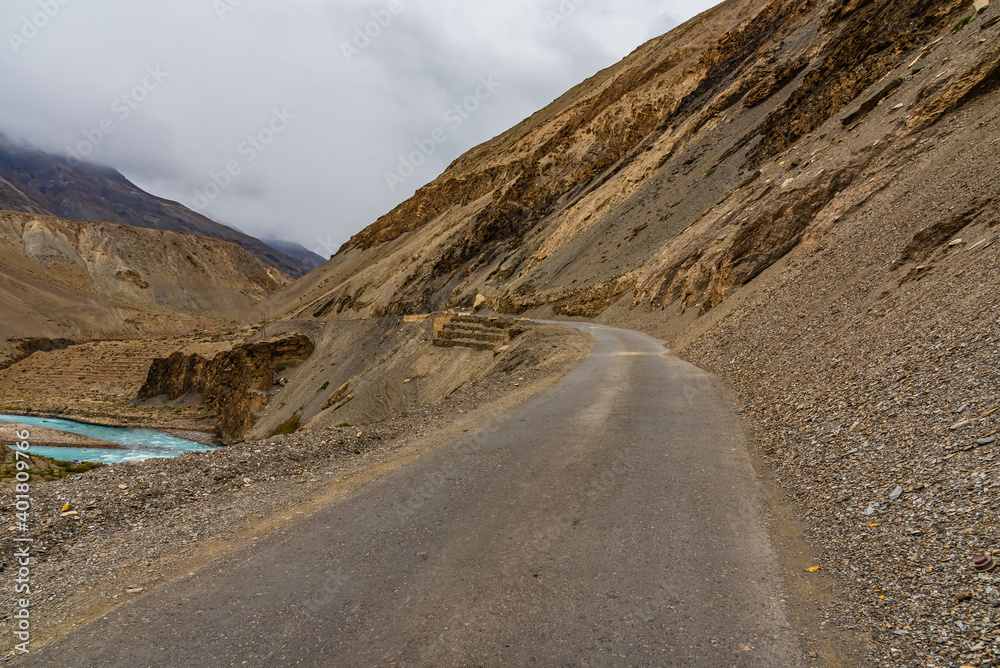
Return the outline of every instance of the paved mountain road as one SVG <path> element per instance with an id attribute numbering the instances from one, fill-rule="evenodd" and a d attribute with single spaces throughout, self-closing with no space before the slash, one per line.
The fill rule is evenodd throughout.
<path id="1" fill-rule="evenodd" d="M 713 377 L 665 353 L 660 343 L 636 332 L 579 324 L 598 338 L 588 358 L 563 380 L 464 438 L 438 447 L 306 518 L 142 596 L 31 656 L 23 665 L 42 666 L 691 666 L 799 666 L 805 664 L 781 601 L 781 574 L 768 542 L 756 483 L 737 421 Z"/>

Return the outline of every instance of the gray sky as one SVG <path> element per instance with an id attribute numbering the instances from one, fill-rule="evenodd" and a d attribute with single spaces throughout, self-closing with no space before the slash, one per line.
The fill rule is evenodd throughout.
<path id="1" fill-rule="evenodd" d="M 280 237 L 329 256 L 352 235 L 407 198 L 468 149 L 508 129 L 595 72 L 621 59 L 642 43 L 716 3 L 711 0 L 507 0 L 501 3 L 470 0 L 135 0 L 3 0 L 0 13 L 5 42 L 0 46 L 0 131 L 60 155 L 76 154 L 115 167 L 148 192 L 184 203 L 218 221 L 261 237 Z"/>

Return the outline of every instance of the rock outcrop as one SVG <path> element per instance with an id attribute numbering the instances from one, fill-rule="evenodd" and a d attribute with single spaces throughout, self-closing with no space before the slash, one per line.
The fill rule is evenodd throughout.
<path id="1" fill-rule="evenodd" d="M 863 201 L 871 170 L 913 132 L 929 127 L 944 114 L 996 88 L 997 39 L 985 15 L 965 30 L 984 29 L 982 41 L 949 38 L 956 19 L 968 13 L 961 0 L 835 1 L 820 4 L 791 0 L 730 0 L 638 49 L 620 63 L 585 82 L 516 127 L 460 157 L 441 176 L 354 237 L 325 266 L 267 304 L 269 315 L 326 318 L 423 313 L 488 303 L 501 312 L 518 313 L 543 307 L 560 314 L 596 317 L 625 297 L 634 308 L 715 308 L 776 263 L 828 232 L 846 200 Z M 913 110 L 890 120 L 883 111 L 901 105 Z"/>
<path id="2" fill-rule="evenodd" d="M 161 396 L 176 400 L 187 395 L 200 395 L 202 401 L 216 413 L 219 435 L 226 442 L 236 442 L 243 438 L 268 406 L 272 392 L 281 385 L 280 373 L 288 368 L 298 366 L 307 360 L 314 351 L 314 344 L 306 336 L 294 336 L 283 339 L 243 345 L 217 355 L 210 360 L 196 354 L 190 355 L 176 353 L 166 358 L 156 358 L 149 369 L 146 381 L 137 396 L 137 400 L 146 401 Z"/>
<path id="3" fill-rule="evenodd" d="M 25 359 L 37 352 L 48 352 L 56 350 L 63 350 L 76 343 L 69 339 L 62 338 L 57 339 L 44 338 L 30 338 L 16 342 L 14 349 L 7 359 L 0 361 L 0 370 L 4 370 Z"/>

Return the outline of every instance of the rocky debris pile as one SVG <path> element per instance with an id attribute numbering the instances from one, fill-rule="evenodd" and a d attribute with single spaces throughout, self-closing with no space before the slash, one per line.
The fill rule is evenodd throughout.
<path id="1" fill-rule="evenodd" d="M 876 629 L 894 665 L 991 665 L 1000 658 L 1000 575 L 976 570 L 975 559 L 1000 551 L 1000 495 L 1000 463 L 995 436 L 997 425 L 990 399 L 965 408 L 979 420 L 953 423 L 957 406 L 948 411 L 926 408 L 908 397 L 865 405 L 831 406 L 809 402 L 776 410 L 753 400 L 751 409 L 763 413 L 762 427 L 774 435 L 765 441 L 764 452 L 776 462 L 776 478 L 801 510 L 809 533 L 826 548 L 826 568 L 838 574 L 850 590 L 846 620 L 859 613 L 868 619 L 855 619 L 849 625 Z M 938 422 L 935 430 L 919 418 Z M 916 426 L 907 438 L 907 422 Z"/>
<path id="2" fill-rule="evenodd" d="M 92 533 L 99 534 L 150 526 L 191 506 L 218 499 L 224 505 L 232 501 L 231 495 L 266 483 L 295 484 L 317 475 L 316 468 L 373 450 L 383 442 L 397 438 L 400 434 L 394 424 L 372 426 L 362 431 L 347 427 L 314 433 L 303 433 L 232 446 L 205 453 L 190 453 L 178 458 L 122 463 L 58 482 L 36 484 L 33 491 L 33 515 L 41 520 L 27 536 L 34 538 L 36 549 L 47 559 L 52 559 L 71 544 L 74 538 Z M 68 521 L 57 512 L 67 503 L 79 512 Z"/>
<path id="3" fill-rule="evenodd" d="M 821 566 L 843 582 L 849 597 L 835 613 L 842 625 L 872 634 L 878 666 L 1000 666 L 1000 571 L 978 571 L 973 564 L 981 555 L 1000 554 L 1000 349 L 1000 306 L 995 299 L 1000 257 L 995 251 L 978 255 L 973 263 L 957 246 L 950 248 L 952 263 L 939 259 L 935 272 L 888 292 L 880 273 L 854 284 L 843 280 L 862 264 L 879 261 L 846 244 L 836 246 L 836 257 L 823 265 L 808 260 L 794 270 L 795 279 L 767 292 L 767 299 L 749 304 L 685 350 L 686 357 L 729 378 L 746 406 L 747 422 L 778 483 L 794 502 L 808 533 L 825 555 Z"/>

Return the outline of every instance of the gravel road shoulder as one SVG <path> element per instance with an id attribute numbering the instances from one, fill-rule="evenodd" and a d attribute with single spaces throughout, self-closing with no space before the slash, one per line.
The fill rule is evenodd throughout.
<path id="1" fill-rule="evenodd" d="M 33 483 L 32 511 L 36 561 L 33 574 L 32 649 L 39 647 L 164 581 L 194 570 L 237 547 L 307 515 L 454 436 L 475 429 L 492 417 L 554 384 L 586 356 L 593 338 L 565 327 L 537 327 L 530 350 L 432 406 L 424 406 L 397 418 L 363 426 L 304 431 L 172 459 L 114 465 L 60 480 Z M 0 603 L 0 624 L 6 661 L 14 660 L 12 626 L 13 601 L 5 596 Z M 10 579 L 13 547 L 6 544 L 3 556 L 5 581 Z M 13 489 L 8 481 L 0 495 L 4 508 L 12 505 Z M 66 503 L 77 514 L 61 516 Z"/>

